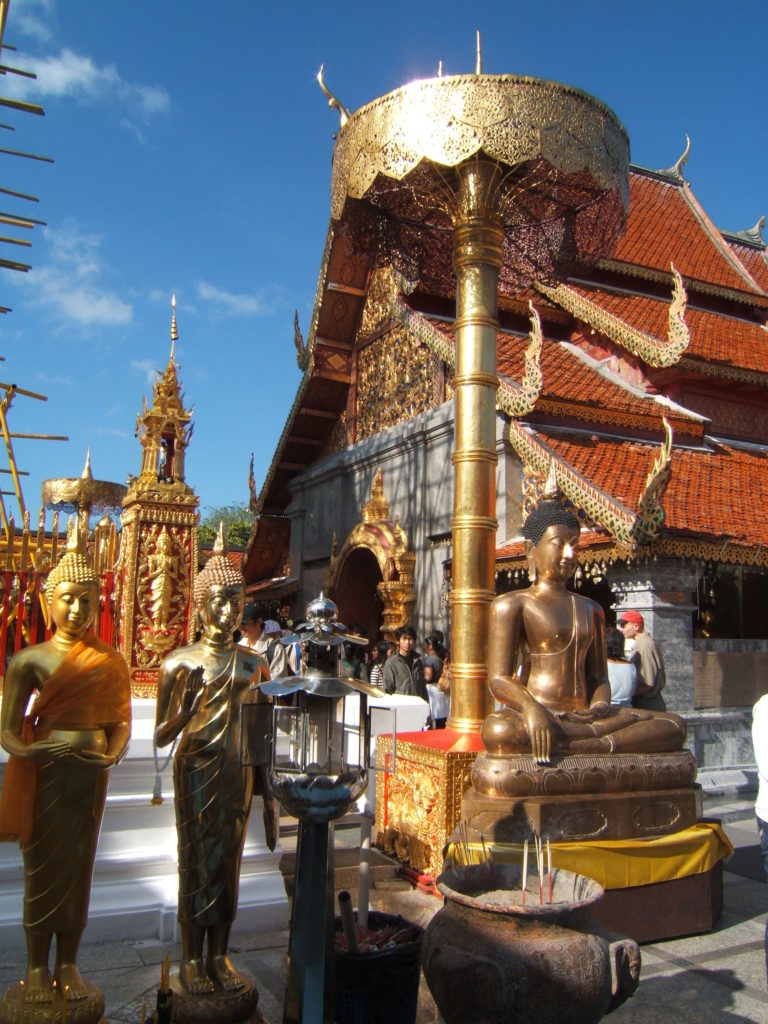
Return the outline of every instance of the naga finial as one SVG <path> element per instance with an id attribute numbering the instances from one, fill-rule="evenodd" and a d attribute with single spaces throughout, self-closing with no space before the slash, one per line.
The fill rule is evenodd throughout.
<path id="1" fill-rule="evenodd" d="M 294 317 L 294 342 L 297 354 L 297 364 L 300 370 L 306 371 L 310 362 L 309 351 L 304 341 L 299 324 L 298 310 L 295 310 Z"/>
<path id="2" fill-rule="evenodd" d="M 690 136 L 686 132 L 686 146 L 684 151 L 674 166 L 674 170 L 677 177 L 681 180 L 683 179 L 682 168 L 687 162 L 691 146 Z"/>
<path id="3" fill-rule="evenodd" d="M 319 85 L 324 94 L 328 97 L 328 104 L 331 109 L 335 108 L 339 111 L 340 117 L 340 126 L 344 127 L 350 116 L 349 112 L 333 94 L 329 90 L 325 84 L 323 76 L 324 67 L 322 63 L 316 77 Z"/>

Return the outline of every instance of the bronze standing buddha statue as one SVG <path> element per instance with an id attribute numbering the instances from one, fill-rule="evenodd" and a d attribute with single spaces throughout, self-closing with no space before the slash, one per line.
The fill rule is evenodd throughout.
<path id="1" fill-rule="evenodd" d="M 170 654 L 159 673 L 155 738 L 159 747 L 181 737 L 174 759 L 174 784 L 178 847 L 179 883 L 178 912 L 183 948 L 180 980 L 185 990 L 192 995 L 235 992 L 247 984 L 228 957 L 229 936 L 236 912 L 240 867 L 253 792 L 263 794 L 266 840 L 272 850 L 276 841 L 276 807 L 270 794 L 266 763 L 255 768 L 241 764 L 241 706 L 256 699 L 264 703 L 265 731 L 270 729 L 270 700 L 250 688 L 270 675 L 264 659 L 235 643 L 233 634 L 241 622 L 244 600 L 244 579 L 226 556 L 222 530 L 212 556 L 195 581 L 193 595 L 202 630 L 200 641 Z"/>

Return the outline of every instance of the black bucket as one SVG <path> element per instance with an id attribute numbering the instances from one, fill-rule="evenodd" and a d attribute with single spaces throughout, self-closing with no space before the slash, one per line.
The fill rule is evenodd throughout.
<path id="1" fill-rule="evenodd" d="M 335 1024 L 415 1024 L 421 968 L 421 950 L 423 929 L 419 928 L 416 937 L 401 945 L 375 952 L 351 953 L 335 950 Z M 373 930 L 392 924 L 397 929 L 410 927 L 411 923 L 399 916 L 371 911 L 368 916 L 369 927 Z M 336 930 L 341 931 L 341 918 L 336 918 Z"/>

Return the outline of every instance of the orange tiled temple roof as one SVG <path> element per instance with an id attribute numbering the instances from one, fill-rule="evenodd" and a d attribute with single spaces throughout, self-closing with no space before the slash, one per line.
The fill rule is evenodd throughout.
<path id="1" fill-rule="evenodd" d="M 694 281 L 762 297 L 762 292 L 733 254 L 725 241 L 694 198 L 689 186 L 636 171 L 630 175 L 630 204 L 627 228 L 610 262 L 645 268 L 667 274 L 672 262 L 686 281 Z"/>
<path id="2" fill-rule="evenodd" d="M 689 306 L 685 317 L 690 333 L 690 345 L 685 356 L 768 374 L 768 332 L 763 324 Z M 604 289 L 571 286 L 580 294 L 637 329 L 652 335 L 662 341 L 666 338 L 669 303 L 652 296 L 612 292 Z"/>
<path id="3" fill-rule="evenodd" d="M 706 450 L 676 449 L 673 454 L 671 475 L 663 500 L 666 515 L 665 530 L 715 538 L 730 539 L 735 543 L 768 546 L 768 519 L 758 495 L 765 492 L 768 475 L 768 453 L 719 444 Z M 623 440 L 580 436 L 567 438 L 558 435 L 547 437 L 547 444 L 563 458 L 598 486 L 606 489 L 631 507 L 636 505 L 655 454 L 651 445 Z"/>
<path id="4" fill-rule="evenodd" d="M 662 416 L 666 417 L 676 433 L 701 436 L 701 419 L 681 408 L 675 408 L 658 400 L 654 394 L 643 396 L 626 386 L 607 369 L 598 370 L 593 360 L 579 355 L 575 347 L 544 339 L 540 361 L 543 378 L 542 392 L 532 415 L 546 414 L 580 419 L 587 422 L 629 426 L 659 434 L 662 429 Z M 528 337 L 500 331 L 497 336 L 497 369 L 500 376 L 519 382 L 523 373 Z M 429 320 L 449 340 L 454 341 L 453 325 L 444 321 Z"/>

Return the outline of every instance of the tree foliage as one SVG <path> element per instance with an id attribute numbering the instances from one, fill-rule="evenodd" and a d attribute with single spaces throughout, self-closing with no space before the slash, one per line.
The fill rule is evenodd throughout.
<path id="1" fill-rule="evenodd" d="M 253 525 L 253 516 L 248 505 L 235 502 L 227 505 L 215 506 L 206 506 L 206 512 L 198 528 L 198 544 L 205 546 L 209 546 L 213 544 L 220 522 L 224 522 L 226 529 L 229 546 L 245 546 Z"/>

